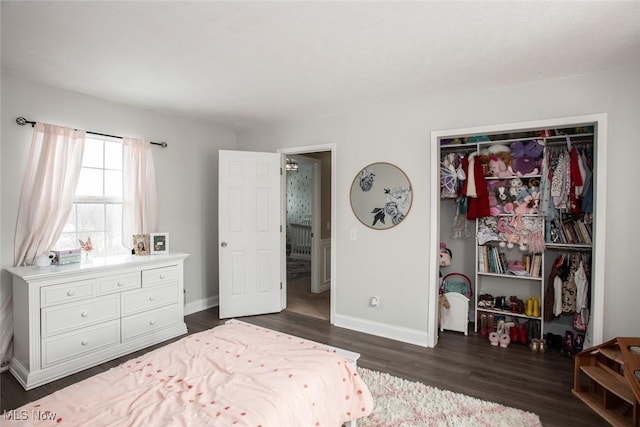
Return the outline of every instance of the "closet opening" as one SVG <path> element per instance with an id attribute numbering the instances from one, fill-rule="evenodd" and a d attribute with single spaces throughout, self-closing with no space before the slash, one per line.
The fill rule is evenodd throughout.
<path id="1" fill-rule="evenodd" d="M 533 351 L 574 352 L 603 342 L 604 259 L 606 207 L 606 114 L 584 116 L 433 132 L 431 140 L 431 214 L 430 264 L 433 270 L 429 296 L 434 316 L 430 316 L 429 330 L 435 347 L 440 329 L 479 334 L 495 345 L 527 345 Z M 451 305 L 456 309 L 442 309 L 444 321 L 438 319 L 440 295 L 465 295 L 464 304 Z M 451 280 L 462 277 L 469 280 Z"/>

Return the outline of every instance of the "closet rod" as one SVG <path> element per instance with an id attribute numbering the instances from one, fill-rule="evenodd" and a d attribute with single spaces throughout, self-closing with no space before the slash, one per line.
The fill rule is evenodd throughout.
<path id="1" fill-rule="evenodd" d="M 469 145 L 461 144 L 451 144 L 449 145 L 442 145 L 441 144 L 440 149 L 442 153 L 452 153 L 450 152 L 459 153 L 475 152 L 477 151 L 477 147 Z"/>
<path id="2" fill-rule="evenodd" d="M 558 244 L 547 244 L 546 249 L 555 251 L 556 252 L 589 252 L 593 250 L 592 246 L 558 246 Z"/>
<path id="3" fill-rule="evenodd" d="M 570 143 L 572 144 L 570 145 L 576 145 L 593 144 L 593 140 L 592 138 L 588 140 L 575 140 L 571 139 Z M 547 142 L 546 145 L 549 146 L 564 146 L 568 145 L 566 140 L 564 141 L 555 141 Z"/>
<path id="4" fill-rule="evenodd" d="M 16 119 L 16 123 L 21 126 L 22 126 L 30 123 L 33 128 L 37 122 L 28 120 L 23 117 L 19 117 Z M 99 136 L 108 137 L 119 139 L 123 139 L 123 137 L 121 136 L 107 134 L 90 131 L 85 131 L 86 133 Z M 164 141 L 160 142 L 156 142 L 150 141 L 150 144 L 155 145 L 162 146 L 160 147 L 165 148 L 169 145 Z"/>

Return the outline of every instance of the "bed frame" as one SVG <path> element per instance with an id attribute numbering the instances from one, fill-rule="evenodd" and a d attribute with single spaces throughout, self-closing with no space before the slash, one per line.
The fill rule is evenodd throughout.
<path id="1" fill-rule="evenodd" d="M 303 223 L 302 224 L 296 223 L 290 223 L 291 231 L 291 235 L 287 237 L 291 240 L 291 257 L 296 258 L 307 259 L 311 259 L 311 225 Z"/>

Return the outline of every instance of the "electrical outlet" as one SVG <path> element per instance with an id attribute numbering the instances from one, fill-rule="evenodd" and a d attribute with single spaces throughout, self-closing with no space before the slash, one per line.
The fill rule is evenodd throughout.
<path id="1" fill-rule="evenodd" d="M 371 296 L 369 300 L 369 305 L 372 307 L 378 307 L 380 303 L 379 298 L 380 297 L 375 296 Z"/>

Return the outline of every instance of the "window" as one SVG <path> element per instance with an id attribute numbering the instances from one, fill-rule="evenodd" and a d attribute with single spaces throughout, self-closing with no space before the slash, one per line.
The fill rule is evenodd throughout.
<path id="1" fill-rule="evenodd" d="M 87 136 L 85 144 L 80 176 L 76 189 L 71 212 L 55 248 L 60 249 L 79 248 L 79 239 L 85 241 L 90 235 L 94 248 L 94 256 L 102 257 L 127 254 L 130 250 L 122 243 L 122 142 L 117 139 Z"/>

